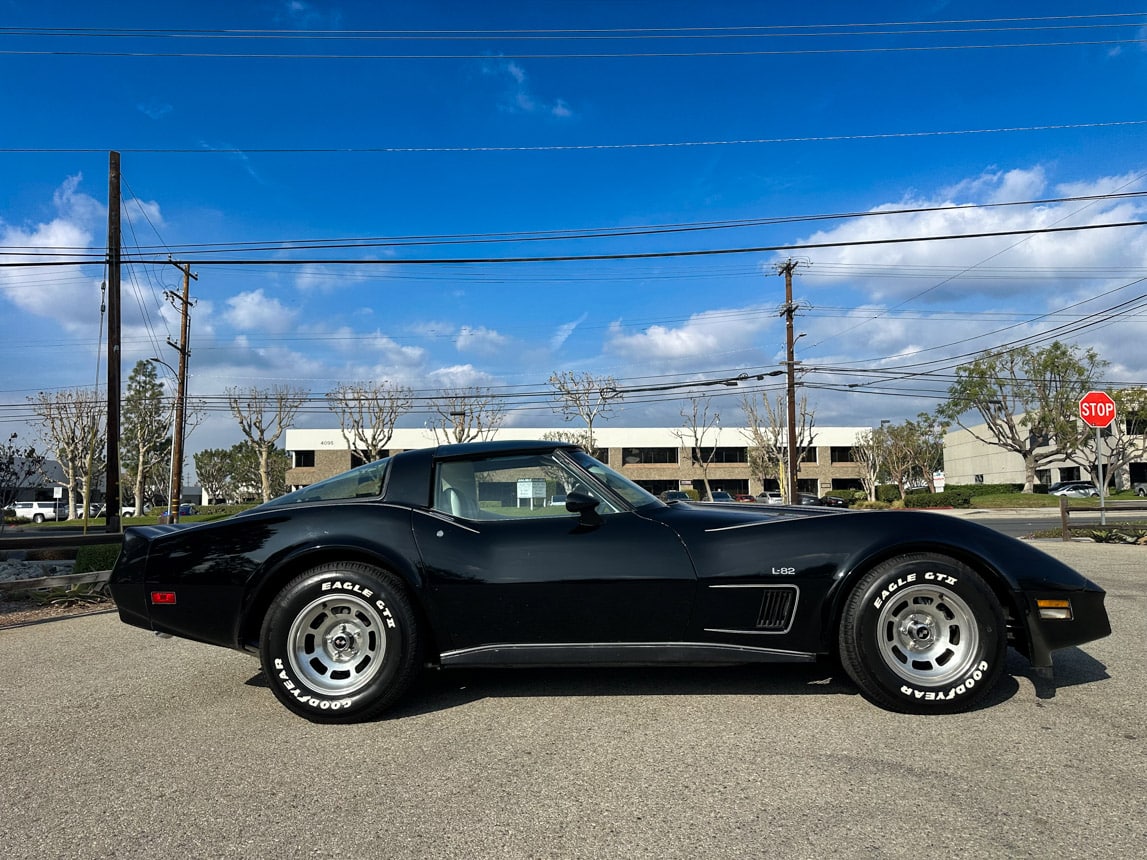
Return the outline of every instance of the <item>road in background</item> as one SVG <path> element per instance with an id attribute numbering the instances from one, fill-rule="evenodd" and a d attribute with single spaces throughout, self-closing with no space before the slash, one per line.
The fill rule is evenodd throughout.
<path id="1" fill-rule="evenodd" d="M 1057 655 L 1057 688 L 1037 687 L 1023 658 L 1010 653 L 1007 674 L 986 707 L 967 714 L 932 718 L 891 714 L 867 703 L 829 667 L 790 666 L 719 669 L 458 671 L 432 674 L 389 718 L 365 725 L 317 726 L 288 714 L 263 685 L 254 658 L 186 641 L 160 640 L 104 614 L 0 632 L 4 704 L 0 714 L 0 838 L 7 860 L 88 857 L 686 858 L 879 856 L 892 858 L 1136 856 L 1147 842 L 1147 680 L 1145 549 L 1137 547 L 1049 542 L 1040 545 L 1107 587 L 1113 636 Z"/>

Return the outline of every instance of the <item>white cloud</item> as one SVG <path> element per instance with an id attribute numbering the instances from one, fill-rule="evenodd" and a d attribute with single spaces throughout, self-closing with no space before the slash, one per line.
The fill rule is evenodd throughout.
<path id="1" fill-rule="evenodd" d="M 660 366 L 677 361 L 703 359 L 719 363 L 732 361 L 739 354 L 760 349 L 763 331 L 774 325 L 775 314 L 762 314 L 759 308 L 715 310 L 692 315 L 684 325 L 674 327 L 655 325 L 635 333 L 627 332 L 619 322 L 612 323 L 607 334 L 606 351 L 629 362 L 649 363 Z"/>
<path id="2" fill-rule="evenodd" d="M 556 328 L 550 339 L 550 348 L 555 351 L 559 350 L 565 343 L 579 325 L 587 319 L 588 314 L 584 313 L 578 319 L 561 325 Z"/>
<path id="3" fill-rule="evenodd" d="M 511 113 L 519 113 L 551 116 L 555 118 L 566 119 L 573 116 L 573 111 L 567 100 L 560 98 L 546 100 L 539 97 L 534 92 L 525 69 L 516 61 L 497 58 L 492 58 L 481 65 L 483 74 L 500 82 L 504 86 L 498 109 Z"/>
<path id="4" fill-rule="evenodd" d="M 297 313 L 285 307 L 276 299 L 266 297 L 262 289 L 241 293 L 226 300 L 228 308 L 224 315 L 225 320 L 237 329 L 264 332 L 279 334 L 292 330 Z"/>
<path id="5" fill-rule="evenodd" d="M 455 340 L 455 347 L 460 352 L 471 352 L 483 355 L 493 355 L 503 350 L 509 342 L 508 338 L 498 332 L 484 327 L 478 327 L 462 326 Z"/>
<path id="6" fill-rule="evenodd" d="M 427 375 L 430 382 L 433 386 L 444 388 L 484 387 L 492 384 L 496 379 L 490 374 L 476 368 L 470 363 L 439 368 L 432 371 Z"/>
<path id="7" fill-rule="evenodd" d="M 815 249 L 812 267 L 800 271 L 806 289 L 848 286 L 868 300 L 896 303 L 910 301 L 918 305 L 948 303 L 978 297 L 999 298 L 1021 296 L 1051 299 L 1065 288 L 1056 278 L 1077 279 L 1079 270 L 1142 266 L 1147 259 L 1147 231 L 1116 228 L 997 236 L 984 238 L 878 244 L 882 240 L 916 237 L 938 237 L 1084 226 L 1147 218 L 1147 204 L 1137 201 L 1085 201 L 1047 204 L 1037 207 L 952 208 L 907 214 L 857 218 L 798 241 L 839 246 Z M 1043 167 L 985 173 L 931 196 L 875 207 L 873 212 L 907 208 L 926 208 L 1108 193 L 1118 187 L 1133 191 L 1132 177 L 1110 177 L 1049 189 Z"/>
<path id="8" fill-rule="evenodd" d="M 5 262 L 41 262 L 63 259 L 67 254 L 59 254 L 60 249 L 83 249 L 94 245 L 97 228 L 106 222 L 106 208 L 92 197 L 78 191 L 83 176 L 77 174 L 64 181 L 54 193 L 51 201 L 56 215 L 49 221 L 19 227 L 0 221 L 0 244 L 11 251 Z M 95 328 L 100 302 L 100 277 L 76 277 L 71 269 L 5 267 L 0 270 L 0 293 L 21 310 L 52 321 L 72 332 Z"/>

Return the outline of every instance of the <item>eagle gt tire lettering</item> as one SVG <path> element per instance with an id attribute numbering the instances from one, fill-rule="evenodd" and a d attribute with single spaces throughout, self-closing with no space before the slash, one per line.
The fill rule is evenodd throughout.
<path id="1" fill-rule="evenodd" d="M 274 694 L 288 709 L 315 722 L 350 722 L 370 719 L 392 704 L 407 689 L 418 667 L 418 633 L 412 607 L 399 579 L 380 569 L 363 563 L 333 563 L 317 566 L 294 579 L 278 594 L 264 619 L 260 639 L 260 652 L 265 675 Z"/>
<path id="2" fill-rule="evenodd" d="M 901 556 L 882 563 L 861 578 L 847 598 L 839 631 L 839 652 L 842 665 L 865 697 L 884 708 L 909 713 L 952 713 L 970 708 L 990 691 L 1003 671 L 1006 643 L 1003 609 L 989 586 L 969 566 L 946 556 L 924 553 Z"/>

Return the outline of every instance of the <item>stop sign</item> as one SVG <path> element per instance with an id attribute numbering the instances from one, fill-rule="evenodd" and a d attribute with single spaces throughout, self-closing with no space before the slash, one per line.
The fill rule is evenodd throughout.
<path id="1" fill-rule="evenodd" d="M 1081 419 L 1091 427 L 1104 428 L 1111 424 L 1116 416 L 1116 404 L 1108 394 L 1102 391 L 1090 391 L 1079 400 L 1079 414 Z"/>

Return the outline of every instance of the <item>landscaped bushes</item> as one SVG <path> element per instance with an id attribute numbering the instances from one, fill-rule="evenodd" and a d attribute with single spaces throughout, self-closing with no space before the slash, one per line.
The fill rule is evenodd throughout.
<path id="1" fill-rule="evenodd" d="M 905 508 L 933 508 L 940 507 L 963 508 L 971 507 L 971 501 L 973 494 L 968 486 L 957 486 L 938 493 L 912 493 L 907 495 L 904 501 Z"/>
<path id="2" fill-rule="evenodd" d="M 76 551 L 76 559 L 73 574 L 86 573 L 94 571 L 104 571 L 109 570 L 113 567 L 121 549 L 120 544 L 105 544 L 79 547 Z"/>

